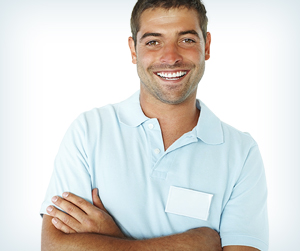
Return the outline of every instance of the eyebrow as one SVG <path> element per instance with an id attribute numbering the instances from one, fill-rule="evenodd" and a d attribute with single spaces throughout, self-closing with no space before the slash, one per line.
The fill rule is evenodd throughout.
<path id="1" fill-rule="evenodd" d="M 147 33 L 143 34 L 143 35 L 140 39 L 141 42 L 144 38 L 151 36 L 156 37 L 160 37 L 163 35 L 160 33 L 156 33 L 151 32 Z M 192 34 L 195 35 L 199 38 L 200 38 L 199 34 L 194 30 L 189 30 L 185 31 L 182 31 L 177 34 L 180 36 L 188 34 Z"/>
<path id="2" fill-rule="evenodd" d="M 198 36 L 196 37 L 200 38 L 199 34 L 194 30 L 189 30 L 180 32 L 179 33 L 180 36 L 188 34 L 192 34 Z"/>
<path id="3" fill-rule="evenodd" d="M 151 33 L 145 33 L 140 39 L 141 42 L 144 38 L 151 36 L 157 37 L 161 37 L 163 35 L 160 33 L 155 33 L 149 32 Z"/>

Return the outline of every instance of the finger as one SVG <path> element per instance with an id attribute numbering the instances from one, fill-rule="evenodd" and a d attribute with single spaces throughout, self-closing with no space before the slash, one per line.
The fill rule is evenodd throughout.
<path id="1" fill-rule="evenodd" d="M 78 232 L 80 229 L 80 223 L 76 219 L 69 215 L 53 206 L 50 206 L 46 209 L 49 215 L 57 219 L 65 225 L 72 229 L 73 229 Z"/>
<path id="2" fill-rule="evenodd" d="M 104 206 L 103 206 L 102 202 L 99 197 L 98 193 L 98 189 L 96 188 L 92 190 L 92 194 L 93 204 L 100 209 L 106 212 L 107 213 L 108 213 Z"/>
<path id="3" fill-rule="evenodd" d="M 85 213 L 87 214 L 91 213 L 94 209 L 94 206 L 90 203 L 84 199 L 76 195 L 69 192 L 64 192 L 62 195 L 64 199 L 77 207 L 80 211 Z M 83 217 L 84 217 L 84 215 L 80 215 Z"/>
<path id="4" fill-rule="evenodd" d="M 80 223 L 83 222 L 86 216 L 86 213 L 77 206 L 75 205 L 71 202 L 65 199 L 58 196 L 54 196 L 52 199 L 52 201 L 53 203 L 64 211 L 71 216 Z M 73 220 L 72 223 L 75 223 Z M 71 226 L 72 228 L 74 227 L 72 226 Z M 57 212 L 59 211 L 54 211 Z M 62 220 L 61 217 L 60 219 Z M 61 215 L 60 213 L 59 215 Z"/>
<path id="5" fill-rule="evenodd" d="M 61 221 L 57 218 L 52 218 L 52 223 L 55 227 L 56 228 L 61 231 L 67 234 L 74 233 L 76 233 L 76 231 L 71 228 L 70 227 L 66 225 Z"/>

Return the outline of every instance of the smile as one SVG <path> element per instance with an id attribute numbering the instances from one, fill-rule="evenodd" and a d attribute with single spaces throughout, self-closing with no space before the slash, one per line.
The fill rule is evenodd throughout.
<path id="1" fill-rule="evenodd" d="M 177 80 L 185 76 L 188 72 L 189 71 L 180 71 L 176 72 L 157 72 L 156 75 L 166 80 L 173 80 L 171 81 Z"/>

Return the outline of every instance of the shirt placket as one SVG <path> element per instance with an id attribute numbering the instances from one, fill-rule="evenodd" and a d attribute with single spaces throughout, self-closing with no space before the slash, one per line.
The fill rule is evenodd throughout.
<path id="1" fill-rule="evenodd" d="M 191 143 L 197 141 L 196 137 L 191 132 L 186 135 L 184 135 L 178 140 L 166 151 L 164 151 L 164 146 L 163 142 L 162 135 L 159 123 L 157 119 L 149 119 L 144 125 L 145 131 L 146 131 L 149 144 L 149 150 L 151 154 L 151 166 L 152 168 L 151 177 L 161 179 L 166 179 L 168 172 L 172 166 L 173 160 L 169 154 L 169 153 L 174 151 L 179 148 Z"/>

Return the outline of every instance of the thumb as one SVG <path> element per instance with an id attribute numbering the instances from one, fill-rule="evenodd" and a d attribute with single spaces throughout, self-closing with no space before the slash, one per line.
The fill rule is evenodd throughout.
<path id="1" fill-rule="evenodd" d="M 103 206 L 102 202 L 99 197 L 98 193 L 98 189 L 96 188 L 95 187 L 92 191 L 92 197 L 94 206 L 95 206 L 104 211 L 107 213 L 108 213 L 104 206 Z"/>

